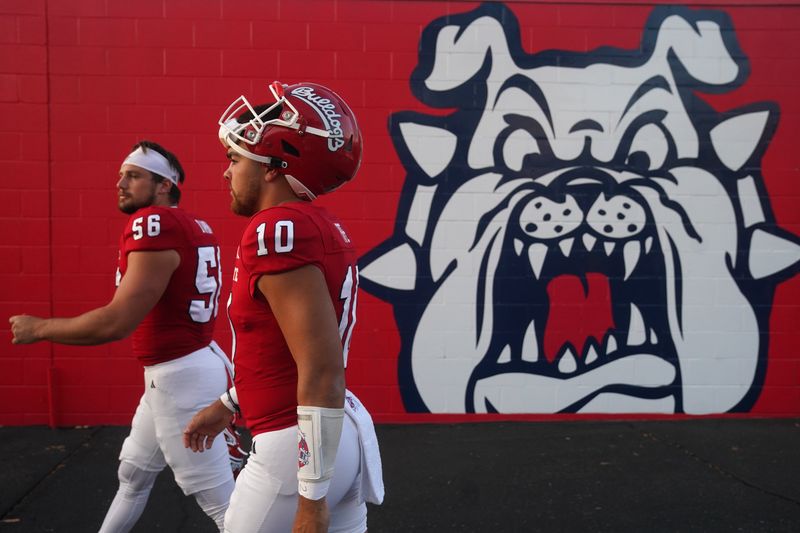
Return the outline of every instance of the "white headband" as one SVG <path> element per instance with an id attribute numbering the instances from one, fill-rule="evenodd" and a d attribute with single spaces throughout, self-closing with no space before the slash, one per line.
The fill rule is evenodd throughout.
<path id="1" fill-rule="evenodd" d="M 164 177 L 172 182 L 173 184 L 178 185 L 178 173 L 170 164 L 166 158 L 154 149 L 149 149 L 146 153 L 140 145 L 139 147 L 128 155 L 122 164 L 128 164 L 137 166 Z"/>

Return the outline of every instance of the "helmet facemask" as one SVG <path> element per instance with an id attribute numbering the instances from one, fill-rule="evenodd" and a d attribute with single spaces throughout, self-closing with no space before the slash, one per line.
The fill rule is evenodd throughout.
<path id="1" fill-rule="evenodd" d="M 275 100 L 273 104 L 258 113 L 244 95 L 234 100 L 222 115 L 218 122 L 220 128 L 219 135 L 220 139 L 233 139 L 233 142 L 243 142 L 251 146 L 257 145 L 260 141 L 266 128 L 270 126 L 284 127 L 297 130 L 301 129 L 300 121 L 300 114 L 294 105 L 285 97 L 283 85 L 276 81 L 268 86 Z M 330 136 L 329 131 L 307 126 L 302 129 L 306 133 L 326 138 Z M 237 118 L 248 113 L 252 117 L 249 121 L 239 122 Z M 265 120 L 276 108 L 280 110 L 277 117 Z"/>

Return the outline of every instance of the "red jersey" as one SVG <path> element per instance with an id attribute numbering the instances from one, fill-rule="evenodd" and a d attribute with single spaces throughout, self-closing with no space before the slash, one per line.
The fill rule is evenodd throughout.
<path id="1" fill-rule="evenodd" d="M 233 332 L 234 381 L 243 418 L 252 435 L 293 426 L 297 421 L 297 372 L 295 363 L 278 324 L 266 300 L 256 287 L 261 275 L 285 272 L 310 264 L 318 267 L 324 275 L 339 325 L 339 332 L 343 342 L 345 365 L 352 327 L 355 322 L 358 279 L 355 250 L 340 222 L 324 209 L 307 202 L 293 202 L 261 211 L 251 218 L 238 248 L 228 312 Z"/>
<path id="2" fill-rule="evenodd" d="M 135 251 L 145 251 L 176 250 L 180 256 L 180 264 L 173 274 L 161 298 L 138 326 L 131 337 L 133 352 L 144 365 L 151 365 L 175 359 L 200 349 L 211 342 L 215 319 L 217 315 L 221 280 L 218 242 L 209 225 L 178 208 L 150 206 L 140 209 L 130 216 L 120 239 L 120 251 L 117 278 L 117 286 L 126 273 L 128 254 Z"/>

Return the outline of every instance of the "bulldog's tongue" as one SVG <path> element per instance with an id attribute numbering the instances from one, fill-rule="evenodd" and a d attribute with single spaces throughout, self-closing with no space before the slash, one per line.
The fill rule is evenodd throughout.
<path id="1" fill-rule="evenodd" d="M 556 358 L 565 343 L 571 343 L 576 350 L 575 356 L 581 357 L 585 343 L 590 337 L 594 337 L 599 345 L 607 331 L 614 326 L 612 313 L 610 288 L 607 276 L 600 273 L 591 272 L 585 274 L 586 291 L 580 277 L 573 275 L 560 275 L 553 278 L 547 286 L 550 308 L 544 336 L 544 350 L 546 359 L 552 363 Z"/>

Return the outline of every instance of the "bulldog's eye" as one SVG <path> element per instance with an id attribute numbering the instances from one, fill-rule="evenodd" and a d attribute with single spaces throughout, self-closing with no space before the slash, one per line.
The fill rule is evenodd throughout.
<path id="1" fill-rule="evenodd" d="M 503 145 L 503 160 L 508 168 L 515 171 L 521 171 L 524 165 L 525 158 L 532 154 L 540 154 L 541 152 L 537 141 L 530 132 L 521 129 L 517 129 L 510 134 L 506 139 Z"/>
<path id="2" fill-rule="evenodd" d="M 631 142 L 625 164 L 634 170 L 641 171 L 649 171 L 660 169 L 665 163 L 669 150 L 669 142 L 666 137 L 664 131 L 655 124 L 650 123 L 645 125 L 637 130 Z"/>

